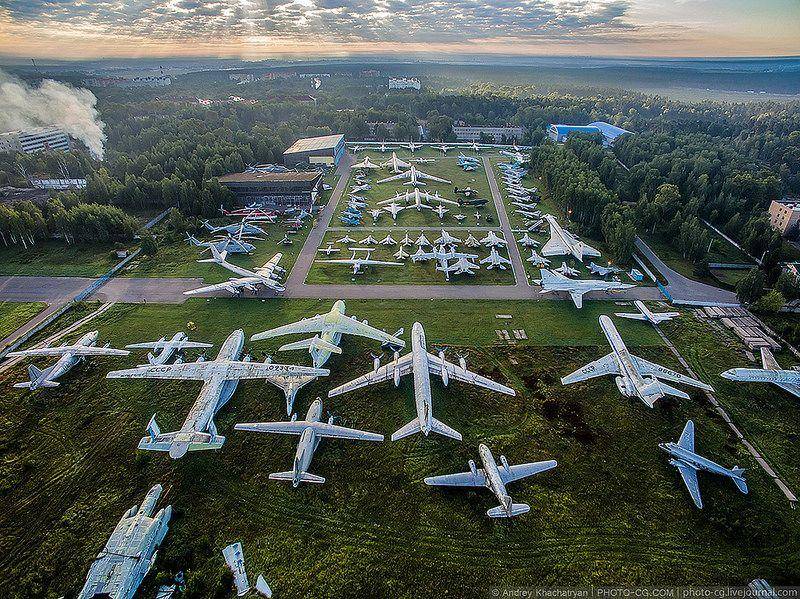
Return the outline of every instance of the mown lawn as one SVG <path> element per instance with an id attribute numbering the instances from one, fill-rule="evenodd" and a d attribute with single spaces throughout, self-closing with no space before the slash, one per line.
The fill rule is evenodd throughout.
<path id="1" fill-rule="evenodd" d="M 10 302 L 4 301 L 0 303 L 0 340 L 5 338 L 38 314 L 46 308 L 47 304 L 39 302 Z"/>
<path id="2" fill-rule="evenodd" d="M 96 277 L 105 273 L 120 261 L 114 253 L 114 244 L 88 245 L 69 245 L 62 241 L 49 240 L 40 242 L 25 249 L 20 246 L 0 247 L 0 275 L 57 276 L 71 276 Z"/>

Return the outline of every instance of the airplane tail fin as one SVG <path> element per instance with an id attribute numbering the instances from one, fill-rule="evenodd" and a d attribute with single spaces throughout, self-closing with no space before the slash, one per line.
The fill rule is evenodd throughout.
<path id="1" fill-rule="evenodd" d="M 324 483 L 326 479 L 323 477 L 306 472 L 302 472 L 297 477 L 299 481 L 320 484 Z M 290 481 L 295 481 L 295 471 L 285 471 L 283 472 L 277 472 L 269 474 L 269 479 L 273 480 Z"/>
<path id="2" fill-rule="evenodd" d="M 323 350 L 332 353 L 341 354 L 343 349 L 322 339 L 318 336 L 315 337 L 300 341 L 286 344 L 280 347 L 278 351 L 287 351 L 301 349 L 310 349 Z"/>
<path id="3" fill-rule="evenodd" d="M 506 507 L 503 505 L 499 505 L 490 509 L 486 512 L 489 517 L 494 518 L 504 518 L 516 516 L 526 513 L 530 511 L 530 505 L 523 503 L 511 503 L 510 508 L 510 513 L 506 511 Z"/>
<path id="4" fill-rule="evenodd" d="M 58 382 L 46 380 L 37 384 L 36 381 L 43 375 L 43 371 L 32 364 L 28 366 L 29 381 L 20 382 L 13 385 L 14 388 L 32 388 L 35 383 L 37 387 L 53 388 L 59 386 Z"/>
<path id="5" fill-rule="evenodd" d="M 648 406 L 652 408 L 656 401 L 667 395 L 678 397 L 684 399 L 689 399 L 689 395 L 685 392 L 671 386 L 657 379 L 653 378 L 642 389 L 643 400 Z"/>
<path id="6" fill-rule="evenodd" d="M 394 441 L 404 438 L 421 431 L 420 423 L 418 418 L 416 418 L 411 421 L 399 429 L 391 435 L 391 440 Z"/>
<path id="7" fill-rule="evenodd" d="M 739 490 L 744 494 L 748 494 L 748 489 L 747 484 L 743 476 L 744 472 L 744 468 L 735 466 L 731 469 L 733 474 L 732 479 Z"/>
<path id="8" fill-rule="evenodd" d="M 154 414 L 147 426 L 147 435 L 141 439 L 138 445 L 138 449 L 150 451 L 160 451 L 169 452 L 170 458 L 177 459 L 182 457 L 189 451 L 212 450 L 221 448 L 225 441 L 225 437 L 216 434 L 216 427 L 212 424 L 210 433 L 200 432 L 182 433 L 181 431 L 161 433 Z"/>
<path id="9" fill-rule="evenodd" d="M 433 418 L 432 421 L 432 430 L 437 433 L 460 441 L 462 440 L 462 435 L 458 432 L 437 419 Z"/>

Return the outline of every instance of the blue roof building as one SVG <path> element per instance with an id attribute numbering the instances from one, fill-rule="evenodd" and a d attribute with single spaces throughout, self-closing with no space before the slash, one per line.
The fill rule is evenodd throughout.
<path id="1" fill-rule="evenodd" d="M 571 133 L 600 134 L 603 136 L 603 145 L 606 147 L 610 146 L 619 136 L 630 133 L 629 131 L 605 122 L 599 121 L 584 125 L 551 124 L 548 128 L 547 134 L 554 142 L 559 143 L 565 142 Z"/>

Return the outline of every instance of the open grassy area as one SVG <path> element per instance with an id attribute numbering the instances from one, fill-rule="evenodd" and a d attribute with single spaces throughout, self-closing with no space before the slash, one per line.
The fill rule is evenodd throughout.
<path id="1" fill-rule="evenodd" d="M 178 461 L 134 449 L 152 413 L 166 431 L 179 427 L 200 386 L 193 382 L 108 381 L 106 370 L 134 365 L 142 356 L 113 360 L 90 360 L 65 377 L 61 387 L 41 393 L 8 392 L 0 396 L 0 585 L 9 596 L 71 597 L 81 586 L 90 563 L 123 513 L 157 481 L 166 487 L 161 503 L 174 505 L 174 519 L 153 571 L 187 573 L 187 597 L 234 597 L 220 552 L 227 543 L 241 540 L 251 575 L 262 572 L 281 597 L 484 597 L 493 586 L 610 584 L 615 585 L 742 585 L 759 576 L 778 586 L 800 581 L 800 526 L 797 515 L 699 396 L 649 409 L 637 401 L 621 398 L 611 377 L 563 388 L 558 378 L 608 351 L 595 318 L 616 309 L 610 302 L 591 302 L 579 313 L 563 302 L 387 302 L 348 302 L 348 311 L 390 331 L 419 319 L 426 327 L 430 344 L 458 345 L 473 369 L 516 388 L 514 399 L 453 382 L 447 389 L 433 379 L 434 414 L 464 435 L 462 444 L 436 436 L 375 444 L 324 440 L 310 470 L 327 478 L 325 485 L 292 487 L 267 479 L 269 472 L 289 469 L 297 439 L 232 431 L 235 422 L 285 419 L 281 392 L 260 382 L 245 381 L 215 421 L 228 440 L 220 451 L 190 455 Z M 328 309 L 331 302 L 307 300 L 214 300 L 175 306 L 116 306 L 93 323 L 114 346 L 195 324 L 194 338 L 220 343 L 233 328 L 243 327 L 248 334 Z M 484 511 L 497 503 L 488 491 L 430 489 L 421 482 L 425 476 L 466 470 L 466 460 L 476 458 L 479 441 L 515 462 L 556 458 L 557 469 L 508 486 L 514 500 L 531 504 L 532 512 L 511 521 L 488 520 Z M 325 407 L 344 424 L 388 434 L 414 417 L 411 380 L 404 380 L 397 390 L 390 382 L 325 401 Z M 747 466 L 750 495 L 739 494 L 729 480 L 700 475 L 705 510 L 695 510 L 677 472 L 658 449 L 657 442 L 677 439 L 687 418 L 695 419 L 698 451 L 727 465 Z M 313 397 L 371 368 L 375 343 L 347 338 L 329 364 L 332 374 L 300 392 L 296 408 L 302 415 Z M 782 436 L 799 421 L 786 400 L 765 397 L 766 405 L 749 404 L 781 438 L 762 447 L 775 467 L 790 472 L 797 455 Z M 709 365 L 702 375 L 716 376 L 718 343 L 686 316 L 668 329 L 692 359 Z M 619 321 L 620 334 L 637 354 L 672 367 L 678 366 L 647 324 Z M 514 347 L 495 344 L 494 328 L 525 329 L 531 341 Z M 0 376 L 3 386 L 23 375 L 22 365 Z M 282 361 L 309 363 L 303 352 L 279 354 Z M 141 596 L 153 596 L 157 576 L 149 576 Z M 256 344 L 256 358 L 277 344 Z M 514 315 L 510 322 L 494 318 L 502 313 Z"/>
<path id="2" fill-rule="evenodd" d="M 20 246 L 0 247 L 0 275 L 59 276 L 73 276 L 96 277 L 105 273 L 118 263 L 119 259 L 114 255 L 114 244 L 86 245 L 69 245 L 62 241 L 50 240 L 40 242 L 25 249 Z"/>
<path id="3" fill-rule="evenodd" d="M 4 301 L 0 303 L 0 340 L 5 338 L 38 314 L 46 308 L 47 304 L 39 302 L 10 302 Z"/>

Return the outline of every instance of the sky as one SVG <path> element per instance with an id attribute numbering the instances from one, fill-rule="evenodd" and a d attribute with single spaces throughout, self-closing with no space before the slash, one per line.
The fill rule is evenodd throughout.
<path id="1" fill-rule="evenodd" d="M 800 0 L 97 0 L 0 0 L 0 55 L 39 58 L 80 59 L 138 57 L 220 57 L 249 59 L 361 55 L 468 54 L 571 56 L 686 57 L 800 56 Z"/>

